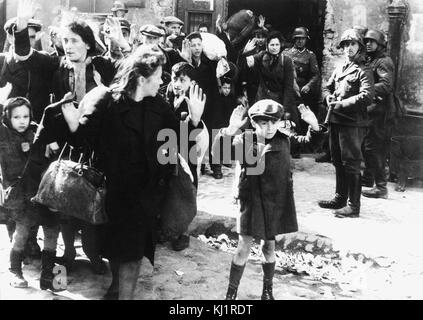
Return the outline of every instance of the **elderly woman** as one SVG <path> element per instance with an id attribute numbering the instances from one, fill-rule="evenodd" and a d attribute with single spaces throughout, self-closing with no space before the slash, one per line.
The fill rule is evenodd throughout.
<path id="1" fill-rule="evenodd" d="M 336 217 L 343 218 L 351 218 L 358 217 L 360 212 L 361 180 L 360 164 L 363 159 L 361 149 L 368 123 L 367 116 L 367 106 L 372 103 L 374 96 L 374 82 L 371 70 L 366 69 L 364 63 L 365 46 L 361 34 L 353 28 L 343 33 L 339 46 L 345 52 L 345 61 L 336 68 L 331 77 L 323 89 L 323 97 L 326 104 L 329 108 L 329 135 L 332 160 L 336 170 L 336 191 L 335 196 L 332 200 L 319 202 L 319 207 L 331 209 L 338 209 L 335 213 Z"/>
<path id="2" fill-rule="evenodd" d="M 158 155 L 163 151 L 158 140 L 158 134 L 163 129 L 170 129 L 177 135 L 184 126 L 189 131 L 199 126 L 205 103 L 205 97 L 198 86 L 191 87 L 188 106 L 189 114 L 186 122 L 180 122 L 170 106 L 157 94 L 161 84 L 162 67 L 165 62 L 164 56 L 157 46 L 143 46 L 138 48 L 130 57 L 125 60 L 110 89 L 98 88 L 88 94 L 80 106 L 81 111 L 75 108 L 73 104 L 65 104 L 62 108 L 64 116 L 73 135 L 75 146 L 79 141 L 88 139 L 98 156 L 98 167 L 103 170 L 107 178 L 106 210 L 109 220 L 106 232 L 104 254 L 110 261 L 113 279 L 106 298 L 133 299 L 142 258 L 147 257 L 153 264 L 156 242 L 156 220 L 163 202 L 170 170 L 170 166 L 159 164 Z"/>
<path id="3" fill-rule="evenodd" d="M 283 38 L 280 32 L 271 32 L 267 37 L 267 41 L 266 50 L 252 56 L 246 57 L 248 67 L 257 69 L 259 76 L 259 85 L 255 101 L 259 101 L 265 99 L 271 99 L 281 104 L 286 108 L 286 112 L 290 114 L 291 120 L 298 125 L 299 118 L 298 111 L 295 105 L 294 76 L 294 67 L 292 59 L 282 53 Z M 254 104 L 250 101 L 250 105 Z"/>

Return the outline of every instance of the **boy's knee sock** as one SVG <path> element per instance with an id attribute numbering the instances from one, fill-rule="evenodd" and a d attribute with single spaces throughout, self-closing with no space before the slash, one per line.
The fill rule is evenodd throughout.
<path id="1" fill-rule="evenodd" d="M 238 288 L 239 284 L 243 274 L 245 268 L 245 264 L 242 266 L 237 265 L 233 262 L 232 262 L 230 271 L 229 282 L 229 288 L 236 289 Z"/>
<path id="2" fill-rule="evenodd" d="M 272 284 L 275 270 L 275 262 L 271 263 L 263 263 L 262 266 L 264 275 L 263 276 L 263 282 L 266 284 Z"/>

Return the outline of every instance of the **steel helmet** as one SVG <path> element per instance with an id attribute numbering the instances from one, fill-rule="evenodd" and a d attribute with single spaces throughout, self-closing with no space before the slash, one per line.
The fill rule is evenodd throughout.
<path id="1" fill-rule="evenodd" d="M 303 27 L 299 27 L 295 29 L 292 36 L 293 39 L 298 38 L 305 38 L 310 39 L 309 34 L 309 32 L 307 28 Z"/>
<path id="2" fill-rule="evenodd" d="M 120 1 L 115 1 L 112 8 L 111 9 L 112 12 L 115 12 L 121 10 L 126 12 L 127 14 L 128 10 L 126 4 Z"/>
<path id="3" fill-rule="evenodd" d="M 384 47 L 386 47 L 386 44 L 385 35 L 381 32 L 377 30 L 368 30 L 364 38 L 364 40 L 369 39 L 371 39 L 375 41 L 380 45 Z"/>
<path id="4" fill-rule="evenodd" d="M 342 47 L 344 42 L 347 41 L 357 41 L 360 45 L 360 46 L 364 47 L 363 37 L 361 35 L 356 29 L 348 29 L 342 34 L 341 39 L 339 43 L 338 48 L 340 48 Z"/>

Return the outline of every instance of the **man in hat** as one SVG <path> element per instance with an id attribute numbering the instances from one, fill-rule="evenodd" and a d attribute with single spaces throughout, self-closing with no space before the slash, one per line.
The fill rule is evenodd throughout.
<path id="1" fill-rule="evenodd" d="M 362 191 L 362 195 L 366 197 L 387 199 L 387 181 L 385 173 L 385 167 L 389 146 L 395 111 L 395 106 L 393 94 L 394 88 L 394 64 L 392 60 L 386 53 L 386 44 L 385 35 L 381 32 L 377 30 L 368 30 L 364 38 L 368 58 L 367 65 L 373 72 L 375 84 L 375 98 L 373 102 L 367 109 L 370 122 L 364 141 L 363 152 L 366 167 L 363 174 L 362 185 L 373 189 Z"/>
<path id="2" fill-rule="evenodd" d="M 166 35 L 165 46 L 168 48 L 172 48 L 181 50 L 182 48 L 182 42 L 185 37 L 185 36 L 182 32 L 182 27 L 184 26 L 184 22 L 177 18 L 177 17 L 172 16 L 168 16 L 162 19 L 161 23 L 165 26 L 166 30 Z"/>
<path id="3" fill-rule="evenodd" d="M 159 45 L 160 41 L 160 37 L 161 38 L 165 36 L 165 32 L 161 29 L 153 25 L 149 24 L 142 26 L 139 31 L 141 36 L 141 42 L 142 44 L 153 45 Z"/>
<path id="4" fill-rule="evenodd" d="M 171 48 L 163 48 L 160 43 L 160 39 L 164 37 L 165 33 L 162 29 L 150 24 L 142 26 L 139 31 L 141 36 L 141 43 L 148 45 L 157 45 L 166 57 L 166 63 L 162 67 L 162 79 L 163 83 L 160 88 L 159 93 L 163 96 L 165 96 L 168 84 L 171 82 L 171 77 L 170 79 L 172 67 L 177 63 L 185 61 L 179 54 L 177 51 Z"/>
<path id="5" fill-rule="evenodd" d="M 126 4 L 120 1 L 115 1 L 112 8 L 111 7 L 111 12 L 112 12 L 114 17 L 121 18 L 125 18 L 128 11 Z"/>

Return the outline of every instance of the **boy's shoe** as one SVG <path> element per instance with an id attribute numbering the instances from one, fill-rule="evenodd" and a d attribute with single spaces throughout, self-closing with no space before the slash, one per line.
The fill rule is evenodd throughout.
<path id="1" fill-rule="evenodd" d="M 21 272 L 21 274 L 10 271 L 10 286 L 14 287 L 15 288 L 26 288 L 28 287 L 28 283 L 23 276 Z"/>
<path id="2" fill-rule="evenodd" d="M 181 251 L 189 247 L 190 239 L 191 238 L 187 235 L 182 234 L 171 242 L 172 249 L 175 251 Z"/>
<path id="3" fill-rule="evenodd" d="M 10 255 L 10 267 L 9 269 L 11 278 L 10 279 L 10 284 L 12 287 L 19 288 L 27 288 L 28 286 L 28 282 L 24 279 L 22 271 L 23 252 L 19 251 L 11 250 Z"/>
<path id="4" fill-rule="evenodd" d="M 236 300 L 237 296 L 237 288 L 233 288 L 229 286 L 227 292 L 225 299 L 226 300 Z"/>

